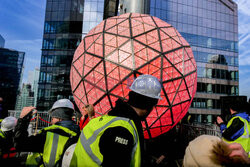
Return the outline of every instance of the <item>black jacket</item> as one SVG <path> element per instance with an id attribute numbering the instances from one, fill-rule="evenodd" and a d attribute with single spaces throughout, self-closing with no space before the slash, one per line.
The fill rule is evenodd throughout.
<path id="1" fill-rule="evenodd" d="M 15 127 L 14 136 L 14 145 L 17 150 L 17 151 L 24 152 L 37 152 L 42 153 L 46 139 L 46 135 L 47 131 L 43 131 L 34 136 L 35 135 L 29 136 L 28 135 L 27 129 L 30 121 L 30 116 L 27 117 L 18 119 L 17 126 Z M 69 120 L 70 121 L 65 121 L 57 122 L 56 125 L 62 126 L 67 128 L 77 133 L 79 137 L 80 131 L 79 126 L 74 123 L 73 121 Z"/>
<path id="2" fill-rule="evenodd" d="M 130 166 L 132 149 L 133 149 L 133 143 L 134 141 L 133 136 L 126 128 L 117 126 L 119 127 L 108 128 L 103 134 L 100 139 L 99 148 L 100 146 L 100 152 L 102 153 L 103 157 L 103 162 L 102 166 L 105 167 L 126 167 Z M 139 117 L 133 109 L 133 108 L 129 106 L 126 102 L 121 101 L 123 100 L 118 100 L 117 99 L 115 108 L 108 113 L 108 115 L 115 116 L 123 117 L 131 119 L 135 123 L 139 136 L 139 138 L 141 146 L 141 153 L 143 150 L 143 146 L 144 140 L 142 127 L 140 118 Z M 121 139 L 124 141 L 128 141 L 127 144 L 121 143 L 116 140 L 117 139 Z"/>
<path id="3" fill-rule="evenodd" d="M 11 153 L 10 149 L 14 147 L 13 140 L 13 131 L 11 130 L 12 131 L 1 132 L 3 133 L 5 137 L 4 138 L 0 137 L 0 159 L 2 158 L 3 154 L 6 154 Z"/>

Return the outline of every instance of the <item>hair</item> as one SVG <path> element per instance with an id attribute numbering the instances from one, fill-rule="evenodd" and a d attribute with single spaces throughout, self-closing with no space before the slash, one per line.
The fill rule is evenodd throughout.
<path id="1" fill-rule="evenodd" d="M 230 104 L 229 103 L 229 108 L 230 108 L 238 113 L 241 112 L 246 112 L 247 111 L 248 103 L 243 101 L 237 100 L 235 101 Z"/>
<path id="2" fill-rule="evenodd" d="M 244 164 L 245 163 L 241 158 L 237 157 L 230 157 L 229 155 L 231 154 L 232 150 L 229 148 L 227 143 L 221 140 L 221 141 L 218 142 L 213 146 L 212 153 L 210 157 L 213 162 L 217 164 L 226 166 L 227 167 L 237 167 Z"/>
<path id="3" fill-rule="evenodd" d="M 137 93 L 133 91 L 130 91 L 129 94 L 129 98 L 128 103 L 132 106 L 137 108 L 149 110 L 149 111 L 158 103 L 158 99 L 153 98 L 142 95 Z"/>

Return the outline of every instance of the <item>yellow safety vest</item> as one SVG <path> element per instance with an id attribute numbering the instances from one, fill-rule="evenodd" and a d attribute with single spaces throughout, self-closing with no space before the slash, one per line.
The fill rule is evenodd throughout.
<path id="1" fill-rule="evenodd" d="M 43 161 L 42 160 L 42 153 L 32 152 L 28 154 L 26 161 L 25 166 L 30 167 L 36 167 L 42 165 Z"/>
<path id="2" fill-rule="evenodd" d="M 26 163 L 27 164 L 31 165 L 29 166 L 39 165 L 43 166 L 50 167 L 58 166 L 60 161 L 62 158 L 65 145 L 70 138 L 77 136 L 77 133 L 66 128 L 61 126 L 55 125 L 53 125 L 46 128 L 42 129 L 39 133 L 46 131 L 46 141 L 45 141 L 43 153 L 41 154 L 42 156 L 43 161 L 39 163 L 37 163 L 38 161 L 37 162 L 39 155 L 36 153 L 35 153 L 31 156 L 27 158 Z M 56 133 L 52 131 L 58 130 L 62 132 L 63 133 Z"/>
<path id="3" fill-rule="evenodd" d="M 120 126 L 125 128 L 133 135 L 134 141 L 134 146 L 133 148 L 131 157 L 132 157 L 130 165 L 132 167 L 140 167 L 141 163 L 141 156 L 139 138 L 137 130 L 133 121 L 129 119 L 121 117 L 112 116 L 104 115 L 105 116 L 95 118 L 90 121 L 83 129 L 75 149 L 70 165 L 72 167 L 78 166 L 85 167 L 98 167 L 102 165 L 103 160 L 103 156 L 100 151 L 99 146 L 100 139 L 105 130 L 109 128 L 114 127 Z"/>
<path id="4" fill-rule="evenodd" d="M 240 137 L 233 141 L 229 141 L 224 138 L 222 139 L 228 143 L 237 143 L 241 144 L 244 149 L 247 153 L 250 152 L 250 126 L 248 121 L 239 116 L 235 116 L 237 117 L 233 117 L 229 122 L 228 121 L 227 128 L 231 126 L 232 123 L 235 118 L 239 118 L 243 123 L 244 121 L 244 132 Z M 250 158 L 250 155 L 249 156 Z"/>
<path id="5" fill-rule="evenodd" d="M 6 138 L 4 133 L 0 128 L 0 137 L 2 138 Z"/>

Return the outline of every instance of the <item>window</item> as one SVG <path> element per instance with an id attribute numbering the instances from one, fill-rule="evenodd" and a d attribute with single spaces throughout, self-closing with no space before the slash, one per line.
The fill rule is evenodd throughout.
<path id="1" fill-rule="evenodd" d="M 65 22 L 59 21 L 49 21 L 51 22 L 46 21 L 45 24 L 45 34 L 48 33 L 82 33 L 82 22 L 80 21 L 63 21 Z"/>
<path id="2" fill-rule="evenodd" d="M 226 40 L 225 40 L 214 38 L 209 37 L 205 36 L 191 34 L 182 32 L 181 35 L 188 41 L 190 45 L 202 47 L 216 49 L 228 51 L 238 52 L 238 46 L 237 42 Z M 208 33 L 212 34 L 212 32 L 209 32 L 210 30 L 206 28 L 199 27 L 198 30 L 199 31 L 200 31 L 204 34 L 208 34 Z M 182 17 L 178 15 L 178 19 L 183 19 Z M 201 28 L 203 29 L 200 29 Z"/>

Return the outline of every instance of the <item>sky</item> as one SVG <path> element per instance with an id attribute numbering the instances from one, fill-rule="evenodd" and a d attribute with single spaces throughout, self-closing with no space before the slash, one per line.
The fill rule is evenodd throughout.
<path id="1" fill-rule="evenodd" d="M 40 67 L 41 52 L 44 22 L 46 0 L 0 0 L 0 33 L 5 40 L 5 48 L 8 48 L 16 50 L 25 52 L 24 73 L 24 77 L 23 75 L 24 82 L 27 82 L 28 75 L 28 71 L 33 71 L 36 67 Z"/>
<path id="2" fill-rule="evenodd" d="M 19 51 L 23 51 L 26 53 L 24 67 L 25 67 L 23 79 L 23 82 L 27 82 L 28 75 L 28 71 L 31 71 L 40 66 L 41 53 L 43 30 L 44 24 L 45 10 L 46 0 L 0 0 L 0 34 L 4 37 L 5 41 L 5 48 L 9 48 L 14 49 Z M 239 75 L 239 87 L 240 95 L 247 95 L 250 99 L 250 50 L 248 49 L 250 45 L 250 0 L 234 0 L 238 4 L 239 20 Z"/>

